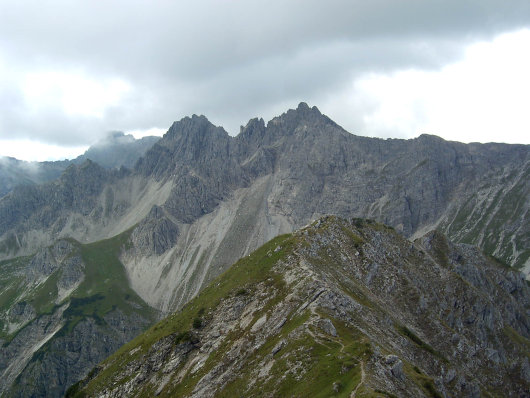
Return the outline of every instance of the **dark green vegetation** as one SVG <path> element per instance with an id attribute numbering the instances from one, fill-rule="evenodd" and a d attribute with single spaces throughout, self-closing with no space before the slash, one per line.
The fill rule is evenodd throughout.
<path id="1" fill-rule="evenodd" d="M 81 246 L 81 256 L 85 264 L 85 279 L 71 296 L 76 299 L 89 299 L 86 303 L 79 306 L 78 314 L 103 316 L 112 310 L 118 309 L 127 315 L 134 311 L 145 317 L 151 317 L 154 313 L 131 288 L 127 282 L 127 276 L 124 268 L 119 259 L 120 250 L 126 245 L 130 232 L 128 231 L 113 238 Z"/>
<path id="2" fill-rule="evenodd" d="M 426 351 L 438 357 L 444 361 L 444 362 L 448 362 L 439 352 L 434 349 L 428 344 L 426 343 L 422 340 L 409 329 L 407 327 L 403 326 L 399 326 L 398 329 L 400 333 L 401 333 L 412 341 L 421 348 Z"/>

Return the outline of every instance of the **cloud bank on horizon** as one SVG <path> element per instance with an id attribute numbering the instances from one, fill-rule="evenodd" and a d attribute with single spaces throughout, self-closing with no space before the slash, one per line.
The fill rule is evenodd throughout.
<path id="1" fill-rule="evenodd" d="M 0 4 L 0 154 L 29 159 L 68 157 L 115 129 L 127 132 L 164 131 L 175 120 L 194 113 L 203 114 L 234 136 L 249 118 L 260 116 L 267 120 L 304 101 L 317 107 L 352 133 L 371 136 L 409 138 L 426 132 L 459 141 L 530 143 L 530 115 L 525 108 L 530 101 L 530 54 L 530 2 L 526 0 L 439 0 L 371 1 L 333 0 L 326 2 L 311 0 L 271 1 L 220 1 L 116 0 L 104 2 L 55 0 L 44 2 L 22 0 Z"/>

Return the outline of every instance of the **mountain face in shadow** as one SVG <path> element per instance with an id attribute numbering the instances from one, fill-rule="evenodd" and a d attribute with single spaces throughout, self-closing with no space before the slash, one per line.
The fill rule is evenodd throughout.
<path id="1" fill-rule="evenodd" d="M 83 154 L 72 160 L 36 162 L 24 161 L 9 157 L 0 157 L 0 198 L 10 192 L 17 186 L 40 184 L 51 181 L 59 177 L 70 164 L 80 164 L 89 159 L 109 169 L 124 167 L 132 168 L 136 162 L 154 143 L 158 141 L 160 137 L 144 137 L 137 140 L 131 135 L 126 135 L 121 132 L 112 132 L 91 147 Z"/>

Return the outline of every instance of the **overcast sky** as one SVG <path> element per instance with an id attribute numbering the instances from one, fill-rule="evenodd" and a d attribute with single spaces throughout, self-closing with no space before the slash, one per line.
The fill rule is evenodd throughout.
<path id="1" fill-rule="evenodd" d="M 530 143 L 530 0 L 398 0 L 206 1 L 132 0 L 116 1 L 48 1 L 0 0 L 0 155 L 35 160 L 74 157 L 112 129 L 136 134 L 164 133 L 173 121 L 194 113 L 203 114 L 235 136 L 250 118 L 258 116 L 268 120 L 303 101 L 319 109 L 352 133 L 369 136 L 411 138 L 425 132 L 452 140 L 488 142 Z"/>

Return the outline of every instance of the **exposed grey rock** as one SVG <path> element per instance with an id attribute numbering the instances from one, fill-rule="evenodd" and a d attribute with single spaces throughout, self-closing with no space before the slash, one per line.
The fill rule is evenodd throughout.
<path id="1" fill-rule="evenodd" d="M 57 261 L 61 262 L 65 260 L 67 256 L 68 256 L 74 251 L 74 247 L 72 243 L 66 240 L 62 239 L 56 242 L 55 242 L 51 249 L 53 255 Z"/>
<path id="2" fill-rule="evenodd" d="M 323 214 L 370 217 L 391 225 L 408 236 L 416 237 L 437 226 L 457 241 L 476 244 L 511 265 L 523 268 L 530 258 L 528 207 L 530 160 L 528 146 L 495 144 L 461 144 L 426 135 L 410 140 L 382 140 L 351 135 L 317 110 L 302 103 L 299 107 L 269 121 L 253 118 L 236 137 L 230 137 L 222 128 L 214 126 L 203 116 L 193 116 L 174 123 L 163 138 L 153 145 L 137 163 L 134 171 L 107 171 L 92 163 L 68 168 L 58 182 L 43 186 L 19 189 L 0 200 L 0 258 L 8 258 L 18 254 L 30 254 L 54 241 L 53 237 L 72 237 L 81 241 L 92 241 L 110 237 L 133 227 L 131 250 L 123 259 L 135 288 L 144 300 L 164 311 L 180 307 L 229 265 L 278 234 L 297 229 Z M 375 262 L 366 282 L 377 277 L 379 263 Z M 459 264 L 461 274 L 468 272 L 465 264 Z M 458 264 L 458 257 L 449 256 L 448 261 Z"/>
<path id="3" fill-rule="evenodd" d="M 405 379 L 405 375 L 403 371 L 403 363 L 402 361 L 398 359 L 396 362 L 391 365 L 390 370 L 393 376 L 399 379 Z"/>
<path id="4" fill-rule="evenodd" d="M 104 299 L 105 286 L 109 281 L 105 274 L 107 270 L 97 264 L 83 262 L 83 250 L 79 243 L 69 240 L 60 240 L 51 246 L 40 250 L 33 258 L 11 260 L 3 264 L 2 287 L 7 299 L 0 308 L 0 331 L 8 338 L 2 342 L 0 353 L 0 395 L 18 397 L 61 397 L 70 385 L 84 377 L 93 366 L 148 326 L 154 320 L 148 308 L 138 298 L 125 296 L 125 302 L 115 299 L 126 294 L 126 279 L 113 281 L 119 288 L 112 292 L 115 303 L 119 303 L 126 313 L 107 303 L 97 302 Z M 80 285 L 85 279 L 85 272 L 89 275 L 93 287 L 97 286 L 98 294 Z M 121 278 L 114 265 L 113 278 Z M 99 254 L 89 249 L 90 256 Z M 100 277 L 100 286 L 95 285 Z"/>
<path id="5" fill-rule="evenodd" d="M 400 359 L 395 355 L 387 355 L 384 359 L 386 365 L 392 365 L 396 363 Z"/>
<path id="6" fill-rule="evenodd" d="M 160 255 L 176 245 L 179 232 L 178 227 L 173 221 L 171 221 L 162 208 L 158 206 L 153 206 L 148 216 L 136 227 L 131 235 L 130 241 L 132 242 L 134 248 L 144 254 L 151 254 Z"/>
<path id="7" fill-rule="evenodd" d="M 446 384 L 451 383 L 454 379 L 456 375 L 456 371 L 453 369 L 449 369 L 446 374 L 444 380 L 444 381 Z"/>
<path id="8" fill-rule="evenodd" d="M 253 325 L 251 329 L 252 332 L 256 332 L 260 330 L 266 322 L 267 321 L 267 317 L 268 316 L 264 315 L 258 319 Z"/>
<path id="9" fill-rule="evenodd" d="M 30 283 L 34 283 L 39 282 L 44 279 L 51 275 L 54 271 L 58 269 L 60 265 L 56 260 L 49 248 L 45 248 L 40 250 L 32 259 L 28 266 L 26 276 L 26 280 Z"/>
<path id="10" fill-rule="evenodd" d="M 272 355 L 276 355 L 287 343 L 288 342 L 284 339 L 282 339 L 271 351 Z"/>
<path id="11" fill-rule="evenodd" d="M 12 306 L 8 313 L 8 318 L 9 322 L 13 323 L 24 324 L 34 318 L 36 314 L 35 310 L 31 304 L 24 302 L 19 302 Z"/>
<path id="12" fill-rule="evenodd" d="M 341 385 L 339 382 L 334 382 L 332 388 L 335 393 L 338 393 L 340 391 Z"/>
<path id="13" fill-rule="evenodd" d="M 147 151 L 135 167 L 135 175 L 162 181 L 171 181 L 172 191 L 162 207 L 176 222 L 191 223 L 212 212 L 238 189 L 252 187 L 256 179 L 271 175 L 272 185 L 263 196 L 269 223 L 272 216 L 284 218 L 291 230 L 300 227 L 322 214 L 371 217 L 390 225 L 409 236 L 423 229 L 439 225 L 457 240 L 481 246 L 511 265 L 524 266 L 530 255 L 527 240 L 529 179 L 529 146 L 494 144 L 461 144 L 426 135 L 413 140 L 382 140 L 351 135 L 317 110 L 303 103 L 295 110 L 291 110 L 265 124 L 261 119 L 252 119 L 237 137 L 231 137 L 221 128 L 213 126 L 204 116 L 193 116 L 174 123 L 163 138 Z M 7 249 L 7 233 L 30 228 L 50 228 L 59 233 L 67 231 L 59 221 L 66 223 L 65 216 L 48 199 L 53 196 L 67 209 L 77 212 L 83 217 L 89 216 L 103 224 L 107 211 L 116 212 L 117 208 L 104 206 L 94 196 L 101 195 L 104 185 L 115 184 L 119 173 L 108 179 L 86 179 L 86 173 L 74 173 L 72 169 L 66 175 L 74 174 L 78 186 L 53 186 L 48 189 L 32 189 L 0 203 L 0 225 L 6 225 L 0 231 Z M 468 219 L 473 231 L 460 222 L 477 213 L 485 222 Z M 75 200 L 75 187 L 82 188 L 84 200 Z M 517 203 L 515 215 L 506 210 L 510 203 Z M 491 221 L 493 216 L 505 220 L 503 225 Z M 514 245 L 505 239 L 514 234 Z M 496 205 L 490 209 L 488 204 L 495 199 Z M 123 211 L 135 205 L 129 202 Z"/>
<path id="14" fill-rule="evenodd" d="M 73 256 L 65 261 L 62 269 L 61 276 L 57 283 L 57 286 L 59 289 L 68 290 L 72 288 L 78 284 L 84 277 L 84 265 L 80 256 Z"/>
<path id="15" fill-rule="evenodd" d="M 54 224 L 61 221 L 61 216 L 64 212 L 74 209 L 84 216 L 88 216 L 96 206 L 96 196 L 102 192 L 104 182 L 109 181 L 113 175 L 93 162 L 88 160 L 80 166 L 70 165 L 57 181 L 38 186 L 28 186 L 18 187 L 12 192 L 0 200 L 0 235 L 13 227 L 24 230 L 44 228 L 54 228 Z"/>
<path id="16" fill-rule="evenodd" d="M 319 322 L 319 324 L 320 328 L 326 333 L 334 337 L 336 337 L 337 336 L 337 332 L 331 320 L 329 319 L 324 319 Z"/>
<path id="17" fill-rule="evenodd" d="M 9 394 L 8 390 L 11 385 L 21 374 L 33 357 L 33 355 L 44 342 L 57 333 L 61 326 L 62 320 L 62 315 L 66 307 L 64 306 L 59 308 L 50 315 L 42 315 L 21 330 L 13 339 L 9 344 L 4 344 L 0 353 L 0 371 L 2 374 L 2 378 L 0 382 L 0 392 L 4 396 Z M 15 396 L 23 396 L 26 394 L 15 394 Z"/>

